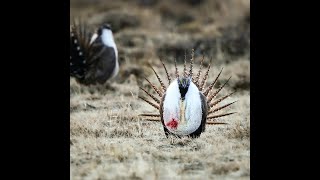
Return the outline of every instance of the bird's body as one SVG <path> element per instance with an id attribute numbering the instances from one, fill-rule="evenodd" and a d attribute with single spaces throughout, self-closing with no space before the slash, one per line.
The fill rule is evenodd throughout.
<path id="1" fill-rule="evenodd" d="M 210 116 L 209 115 L 227 107 L 235 102 L 233 102 L 220 107 L 214 107 L 219 103 L 234 93 L 229 94 L 212 102 L 212 101 L 229 80 L 220 87 L 217 91 L 212 93 L 213 87 L 221 73 L 217 76 L 214 82 L 210 84 L 208 88 L 204 89 L 205 83 L 208 77 L 210 66 L 210 64 L 204 78 L 200 79 L 202 65 L 201 61 L 200 69 L 196 77 L 193 77 L 192 66 L 193 68 L 193 56 L 190 63 L 190 69 L 188 74 L 186 70 L 186 64 L 185 62 L 183 76 L 179 76 L 175 62 L 176 72 L 176 77 L 172 82 L 170 77 L 163 62 L 161 61 L 166 72 L 169 83 L 169 86 L 166 88 L 162 81 L 153 68 L 152 69 L 155 73 L 161 85 L 162 89 L 159 89 L 147 79 L 149 83 L 161 98 L 159 100 L 141 87 L 139 87 L 158 103 L 155 104 L 142 97 L 139 97 L 143 100 L 159 110 L 159 114 L 141 114 L 141 116 L 150 118 L 154 117 L 158 119 L 147 119 L 150 120 L 160 120 L 163 126 L 166 136 L 170 135 L 174 135 L 179 137 L 184 136 L 189 136 L 193 138 L 199 137 L 205 130 L 206 124 L 227 124 L 214 121 L 207 121 L 207 119 L 216 119 L 216 118 L 233 114 L 234 113 L 228 113 Z"/>
<path id="2" fill-rule="evenodd" d="M 108 80 L 116 77 L 119 71 L 118 54 L 117 46 L 116 46 L 111 29 L 109 25 L 103 25 L 99 27 L 96 33 L 91 36 L 87 31 L 86 27 L 79 26 L 73 25 L 71 29 L 70 36 L 70 76 L 75 77 L 77 81 L 83 84 L 89 85 L 90 84 L 104 84 Z"/>
<path id="3" fill-rule="evenodd" d="M 181 95 L 179 91 L 178 78 L 171 83 L 166 92 L 163 99 L 163 105 L 160 109 L 162 115 L 160 116 L 164 126 L 165 130 L 177 135 L 189 135 L 193 133 L 199 129 L 203 129 L 206 120 L 206 116 L 202 117 L 202 113 L 206 114 L 207 110 L 206 107 L 208 106 L 203 107 L 202 105 L 203 101 L 201 97 L 203 96 L 194 83 L 192 81 L 190 84 L 184 98 L 181 98 Z"/>

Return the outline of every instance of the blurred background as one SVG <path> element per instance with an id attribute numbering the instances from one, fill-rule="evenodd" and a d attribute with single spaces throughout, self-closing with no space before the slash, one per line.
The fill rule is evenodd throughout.
<path id="1" fill-rule="evenodd" d="M 213 64 L 217 66 L 223 65 L 226 66 L 231 63 L 240 60 L 244 60 L 248 61 L 246 66 L 249 66 L 250 54 L 250 0 L 139 0 L 119 0 L 115 1 L 109 0 L 70 0 L 70 21 L 74 18 L 81 18 L 94 29 L 103 23 L 107 23 L 111 24 L 117 46 L 119 53 L 119 61 L 121 68 L 117 81 L 121 83 L 132 73 L 139 79 L 143 75 L 151 73 L 147 66 L 147 62 L 158 66 L 160 56 L 163 60 L 173 64 L 175 57 L 179 63 L 182 63 L 186 49 L 189 57 L 193 47 L 195 50 L 195 56 L 200 59 L 203 54 L 209 59 L 213 57 Z M 233 85 L 242 88 L 249 89 L 249 74 L 246 74 L 241 85 Z M 245 71 L 249 71 L 247 67 Z"/>

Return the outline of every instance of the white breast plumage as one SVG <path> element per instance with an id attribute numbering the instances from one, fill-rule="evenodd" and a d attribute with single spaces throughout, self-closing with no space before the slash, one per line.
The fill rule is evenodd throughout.
<path id="1" fill-rule="evenodd" d="M 202 117 L 201 102 L 199 91 L 197 87 L 191 82 L 188 92 L 186 93 L 184 103 L 180 99 L 181 96 L 179 92 L 178 86 L 177 79 L 171 83 L 166 92 L 166 96 L 164 101 L 163 110 L 163 117 L 165 125 L 173 119 L 177 120 L 178 124 L 177 128 L 175 129 L 168 128 L 168 130 L 176 134 L 181 135 L 187 135 L 195 131 L 200 126 Z M 180 113 L 181 111 L 180 107 L 186 109 L 183 109 L 184 116 Z M 183 103 L 184 107 L 181 106 L 181 103 Z"/>

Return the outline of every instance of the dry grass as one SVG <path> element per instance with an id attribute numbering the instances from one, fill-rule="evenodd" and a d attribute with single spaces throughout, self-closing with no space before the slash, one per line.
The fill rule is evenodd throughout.
<path id="1" fill-rule="evenodd" d="M 250 136 L 249 91 L 242 91 L 228 100 L 230 101 L 237 99 L 238 101 L 231 109 L 239 113 L 222 119 L 230 124 L 223 126 L 207 126 L 207 130 L 197 139 L 190 139 L 186 138 L 180 139 L 173 138 L 166 139 L 160 122 L 154 122 L 144 121 L 137 116 L 140 112 L 155 111 L 149 105 L 137 99 L 138 87 L 134 77 L 121 84 L 114 82 L 111 85 L 116 91 L 106 89 L 105 92 L 100 92 L 92 87 L 83 87 L 72 80 L 70 89 L 77 89 L 71 95 L 70 133 L 71 143 L 71 170 L 73 179 L 155 179 L 237 179 L 241 178 L 248 179 L 250 174 L 249 159 L 250 145 L 249 140 Z M 230 89 L 225 89 L 221 94 L 226 94 Z M 163 70 L 157 69 L 164 77 Z M 151 76 L 151 81 L 156 82 L 155 78 Z M 220 67 L 213 67 L 214 72 L 218 68 Z M 214 77 L 210 77 L 211 82 Z"/>
<path id="2" fill-rule="evenodd" d="M 159 1 L 154 6 L 146 7 L 138 6 L 138 1 L 105 1 L 97 0 L 92 2 L 85 0 L 81 0 L 81 5 L 75 7 L 75 1 L 71 1 L 71 15 L 81 15 L 91 24 L 98 24 L 110 14 L 118 12 L 139 21 L 139 25 L 123 24 L 128 26 L 115 33 L 115 39 L 119 49 L 120 65 L 120 72 L 118 77 L 105 86 L 99 86 L 85 87 L 70 79 L 70 157 L 71 176 L 72 180 L 83 179 L 194 179 L 249 179 L 250 173 L 250 63 L 248 54 L 231 59 L 222 50 L 217 42 L 218 49 L 214 53 L 213 65 L 208 82 L 212 82 L 222 67 L 224 68 L 216 87 L 222 84 L 231 76 L 232 77 L 227 86 L 221 92 L 221 96 L 236 90 L 236 94 L 226 100 L 225 104 L 237 100 L 239 101 L 224 111 L 237 111 L 239 113 L 221 118 L 221 121 L 229 123 L 228 125 L 207 125 L 206 130 L 199 139 L 191 139 L 185 138 L 179 139 L 165 137 L 161 123 L 157 122 L 143 121 L 137 114 L 156 111 L 152 107 L 136 97 L 141 93 L 137 85 L 145 86 L 148 90 L 147 82 L 141 77 L 145 76 L 151 81 L 158 84 L 156 77 L 147 67 L 147 63 L 151 63 L 163 78 L 165 76 L 164 71 L 161 67 L 158 50 L 164 47 L 168 49 L 177 47 L 182 48 L 189 48 L 188 43 L 203 39 L 216 39 L 223 33 L 219 29 L 234 23 L 248 14 L 248 0 L 235 1 L 229 0 L 206 1 L 202 4 L 194 7 L 177 0 L 182 6 L 173 6 L 167 1 Z M 169 72 L 174 73 L 173 58 L 169 56 L 164 60 L 168 67 Z M 196 51 L 196 67 L 193 71 L 197 71 L 201 53 Z M 179 69 L 181 73 L 183 67 L 180 60 Z M 207 41 L 200 41 L 200 47 Z M 187 14 L 191 17 L 185 18 L 183 14 Z M 205 50 L 204 55 L 211 54 Z M 162 54 L 167 57 L 168 51 Z M 174 51 L 180 53 L 180 48 Z"/>

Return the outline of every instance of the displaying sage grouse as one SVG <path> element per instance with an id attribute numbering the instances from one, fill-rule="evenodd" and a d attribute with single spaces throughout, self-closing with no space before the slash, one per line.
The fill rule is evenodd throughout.
<path id="1" fill-rule="evenodd" d="M 98 28 L 97 32 L 91 36 L 92 33 L 88 32 L 88 27 L 82 23 L 77 25 L 75 22 L 71 25 L 70 34 L 70 76 L 75 77 L 78 82 L 85 85 L 94 84 L 103 84 L 109 79 L 114 78 L 118 74 L 119 70 L 118 55 L 118 51 L 114 40 L 112 31 L 109 24 L 105 24 Z"/>
<path id="2" fill-rule="evenodd" d="M 143 97 L 138 96 L 144 101 L 151 105 L 159 111 L 159 114 L 139 114 L 148 120 L 161 120 L 165 134 L 168 138 L 168 134 L 174 135 L 179 137 L 184 136 L 189 136 L 193 138 L 200 137 L 200 134 L 205 131 L 206 124 L 226 124 L 226 123 L 214 121 L 217 118 L 233 114 L 236 112 L 216 114 L 219 111 L 227 107 L 236 102 L 236 101 L 217 107 L 218 104 L 234 93 L 234 92 L 219 98 L 216 98 L 218 94 L 225 86 L 231 77 L 215 91 L 212 90 L 222 71 L 222 69 L 213 82 L 209 86 L 205 88 L 205 85 L 209 75 L 210 67 L 210 63 L 204 76 L 200 79 L 204 57 L 202 58 L 199 71 L 194 78 L 193 72 L 194 50 L 192 50 L 192 57 L 190 61 L 190 67 L 189 72 L 187 72 L 186 63 L 186 56 L 185 56 L 183 76 L 179 76 L 176 60 L 175 61 L 175 79 L 172 80 L 162 60 L 160 59 L 167 76 L 169 84 L 167 88 L 161 79 L 153 68 L 151 67 L 155 74 L 161 85 L 161 88 L 158 88 L 146 78 L 148 82 L 159 96 L 161 98 L 159 99 L 141 87 L 140 88 L 155 101 L 155 103 L 150 101 Z"/>

